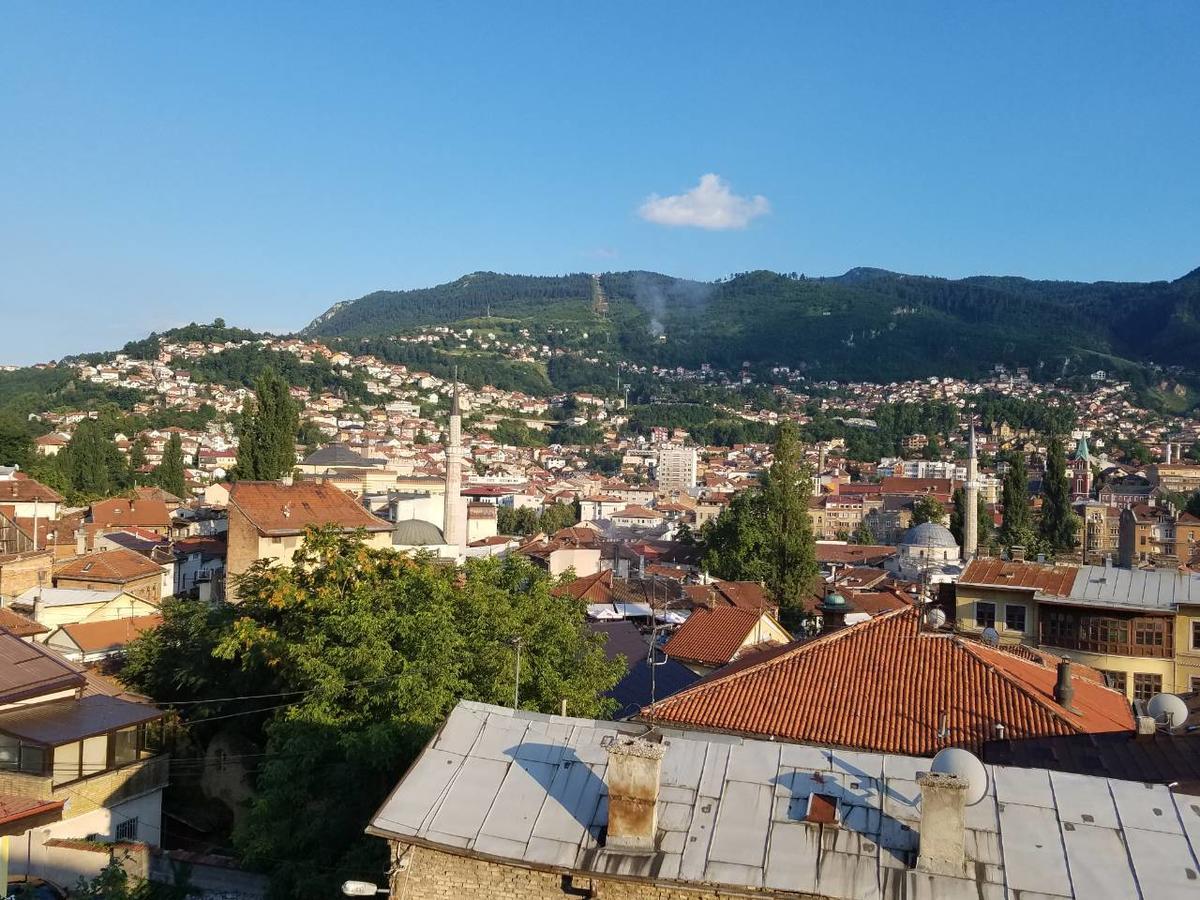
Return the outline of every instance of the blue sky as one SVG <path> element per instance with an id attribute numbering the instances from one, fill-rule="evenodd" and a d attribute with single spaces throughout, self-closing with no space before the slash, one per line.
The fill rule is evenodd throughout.
<path id="1" fill-rule="evenodd" d="M 924 4 L 708 3 L 258 3 L 9 3 L 0 10 L 0 362 L 28 362 L 120 345 L 151 330 L 222 315 L 231 323 L 280 331 L 298 328 L 332 303 L 377 289 L 426 286 L 478 270 L 541 273 L 642 268 L 704 279 L 755 267 L 833 275 L 858 264 L 946 276 L 997 273 L 1086 280 L 1175 278 L 1200 264 L 1200 3 L 1011 3 Z"/>

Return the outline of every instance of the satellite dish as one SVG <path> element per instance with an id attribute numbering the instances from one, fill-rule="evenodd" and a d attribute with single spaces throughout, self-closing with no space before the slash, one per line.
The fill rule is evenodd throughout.
<path id="1" fill-rule="evenodd" d="M 1150 698 L 1146 707 L 1147 714 L 1151 716 L 1157 723 L 1163 723 L 1170 730 L 1180 727 L 1185 723 L 1189 713 L 1187 706 L 1184 700 L 1174 694 L 1160 693 Z"/>
<path id="2" fill-rule="evenodd" d="M 981 635 L 981 638 L 983 642 L 991 646 L 998 646 L 1000 642 L 1000 636 L 997 630 L 993 627 L 988 626 L 984 629 Z"/>
<path id="3" fill-rule="evenodd" d="M 986 767 L 975 755 L 965 749 L 951 747 L 940 750 L 932 760 L 930 771 L 936 773 L 954 775 L 963 779 L 967 784 L 965 802 L 968 806 L 977 804 L 986 796 L 988 789 L 988 776 Z"/>
<path id="4" fill-rule="evenodd" d="M 931 629 L 937 630 L 944 626 L 947 620 L 946 612 L 942 609 L 937 607 L 931 607 L 925 611 L 925 621 L 927 626 Z"/>

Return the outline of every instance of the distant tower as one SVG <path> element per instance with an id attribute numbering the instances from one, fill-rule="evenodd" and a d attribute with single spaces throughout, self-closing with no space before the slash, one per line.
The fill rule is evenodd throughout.
<path id="1" fill-rule="evenodd" d="M 1071 492 L 1073 501 L 1086 500 L 1090 498 L 1092 487 L 1092 480 L 1091 459 L 1086 437 L 1084 434 L 1079 438 L 1075 452 L 1069 462 L 1069 467 L 1071 471 Z"/>
<path id="2" fill-rule="evenodd" d="M 978 534 L 978 506 L 979 488 L 978 481 L 976 435 L 973 423 L 970 428 L 967 467 L 967 478 L 964 490 L 963 548 L 963 560 L 969 561 L 974 558 L 977 552 Z"/>
<path id="3" fill-rule="evenodd" d="M 446 468 L 443 533 L 446 544 L 455 547 L 462 547 L 465 543 L 465 535 L 462 520 L 463 509 L 461 500 L 462 478 L 462 455 L 461 414 L 459 400 L 457 377 L 455 373 L 452 403 L 449 420 L 449 438 L 446 450 Z"/>

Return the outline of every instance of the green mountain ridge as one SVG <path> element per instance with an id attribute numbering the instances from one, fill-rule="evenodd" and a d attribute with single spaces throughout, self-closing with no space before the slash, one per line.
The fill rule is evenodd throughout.
<path id="1" fill-rule="evenodd" d="M 630 362 L 694 368 L 705 362 L 720 368 L 787 366 L 821 378 L 891 380 L 938 375 L 976 376 L 998 365 L 1028 367 L 1040 376 L 1084 374 L 1098 368 L 1134 372 L 1150 364 L 1194 373 L 1200 366 L 1200 268 L 1172 281 L 1091 283 L 1026 279 L 1014 276 L 978 276 L 950 279 L 859 267 L 838 276 L 815 278 L 759 270 L 712 282 L 699 282 L 651 272 L 613 272 L 597 276 L 609 306 L 603 318 L 593 314 L 593 277 L 583 272 L 551 277 L 477 272 L 444 285 L 409 291 L 379 291 L 334 306 L 304 329 L 303 335 L 325 339 L 378 338 L 423 327 L 464 322 L 547 327 L 572 324 L 587 328 L 600 348 Z"/>

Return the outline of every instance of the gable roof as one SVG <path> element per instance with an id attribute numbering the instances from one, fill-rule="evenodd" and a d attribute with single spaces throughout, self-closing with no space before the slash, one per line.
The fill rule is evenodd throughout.
<path id="1" fill-rule="evenodd" d="M 6 630 L 0 629 L 0 703 L 9 703 L 28 698 L 82 687 L 86 680 L 81 669 L 42 645 L 25 641 Z"/>
<path id="2" fill-rule="evenodd" d="M 75 623 L 62 625 L 59 630 L 83 653 L 107 652 L 117 650 L 127 645 L 144 632 L 158 628 L 164 622 L 161 614 L 148 615 L 90 622 Z M 57 634 L 49 640 L 56 642 Z"/>
<path id="3" fill-rule="evenodd" d="M 684 624 L 679 627 L 663 648 L 669 657 L 706 666 L 720 666 L 729 663 L 737 654 L 760 620 L 767 613 L 730 606 L 718 606 L 713 608 L 697 607 Z"/>
<path id="4" fill-rule="evenodd" d="M 17 502 L 27 503 L 36 500 L 49 503 L 64 503 L 64 497 L 53 489 L 29 477 L 19 474 L 15 477 L 0 482 L 0 502 L 12 503 Z"/>
<path id="5" fill-rule="evenodd" d="M 1072 681 L 1075 688 L 1074 712 L 1053 701 L 1056 667 L 946 633 L 918 632 L 917 609 L 905 607 L 798 645 L 763 662 L 725 676 L 721 673 L 656 705 L 652 718 L 645 710 L 642 717 L 660 723 L 885 752 L 932 755 L 946 745 L 979 749 L 1001 723 L 1010 739 L 1058 734 L 1128 731 L 1133 728 L 1132 712 L 1124 696 L 1075 671 Z"/>
<path id="6" fill-rule="evenodd" d="M 49 628 L 16 612 L 9 607 L 2 607 L 0 611 L 0 627 L 14 635 L 22 638 L 47 633 Z"/>
<path id="7" fill-rule="evenodd" d="M 92 523 L 102 527 L 127 526 L 156 527 L 168 527 L 172 518 L 163 499 L 137 499 L 113 498 L 96 502 L 91 505 L 90 512 Z"/>
<path id="8" fill-rule="evenodd" d="M 309 526 L 333 525 L 346 530 L 362 528 L 372 532 L 391 531 L 392 525 L 373 515 L 348 494 L 332 484 L 307 481 L 286 485 L 278 482 L 238 481 L 230 491 L 229 504 L 241 512 L 262 535 L 269 536 L 300 534 Z"/>
<path id="9" fill-rule="evenodd" d="M 96 552 L 70 560 L 55 569 L 53 575 L 55 579 L 66 579 L 121 584 L 155 575 L 160 576 L 164 573 L 161 567 L 135 551 L 123 548 Z"/>

